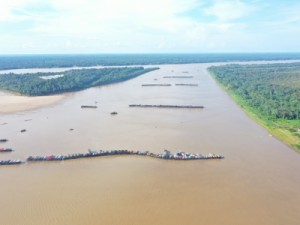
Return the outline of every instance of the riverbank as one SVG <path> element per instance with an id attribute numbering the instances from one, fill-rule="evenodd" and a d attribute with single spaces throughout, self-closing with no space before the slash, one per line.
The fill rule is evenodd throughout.
<path id="1" fill-rule="evenodd" d="M 219 81 L 218 80 L 213 72 L 208 71 L 208 72 L 211 76 L 221 88 L 229 94 L 229 95 L 236 103 L 249 117 L 262 126 L 267 129 L 270 134 L 279 140 L 283 142 L 292 148 L 297 152 L 300 153 L 300 137 L 293 134 L 290 130 L 294 128 L 295 129 L 296 124 L 292 123 L 292 122 L 280 120 L 274 121 L 268 119 L 268 118 L 261 116 L 259 112 L 253 108 L 249 106 L 245 100 L 240 96 L 235 93 L 234 91 L 230 90 L 227 88 Z"/>
<path id="2" fill-rule="evenodd" d="M 33 110 L 39 108 L 48 106 L 59 103 L 60 102 L 67 96 L 63 94 L 59 95 L 45 96 L 31 97 L 14 95 L 9 93 L 4 92 L 0 92 L 0 113 L 2 114 L 6 114 L 24 111 Z"/>

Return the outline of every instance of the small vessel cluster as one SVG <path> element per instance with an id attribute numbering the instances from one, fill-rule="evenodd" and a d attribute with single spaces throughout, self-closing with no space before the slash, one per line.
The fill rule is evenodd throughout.
<path id="1" fill-rule="evenodd" d="M 206 155 L 198 153 L 187 153 L 182 151 L 174 153 L 165 149 L 163 153 L 154 153 L 147 151 L 123 150 L 104 150 L 92 151 L 90 150 L 86 153 L 80 153 L 64 155 L 59 155 L 37 156 L 29 156 L 26 161 L 18 160 L 4 160 L 0 161 L 0 165 L 11 165 L 20 164 L 28 162 L 56 161 L 62 161 L 78 159 L 84 158 L 88 158 L 104 156 L 127 155 L 135 155 L 149 157 L 166 160 L 196 160 L 219 159 L 223 159 L 224 157 L 220 155 L 210 153 Z"/>
<path id="2" fill-rule="evenodd" d="M 149 108 L 199 108 L 203 109 L 205 107 L 203 106 L 186 105 L 153 105 L 145 104 L 147 105 L 139 104 L 132 104 L 128 106 L 130 107 L 134 107 Z"/>

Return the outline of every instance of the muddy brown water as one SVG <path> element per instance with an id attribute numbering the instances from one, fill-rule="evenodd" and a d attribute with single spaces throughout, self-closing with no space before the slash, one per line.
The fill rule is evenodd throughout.
<path id="1" fill-rule="evenodd" d="M 71 94 L 59 104 L 32 111 L 23 112 L 0 116 L 0 137 L 9 139 L 8 143 L 0 145 L 16 149 L 14 153 L 1 154 L 0 159 L 24 159 L 30 155 L 65 154 L 79 152 L 85 152 L 89 149 L 130 149 L 160 152 L 166 149 L 194 152 L 223 154 L 226 158 L 222 160 L 194 161 L 166 161 L 135 156 L 126 156 L 104 157 L 63 162 L 33 163 L 20 166 L 0 167 L 0 224 L 11 225 L 80 225 L 85 224 L 136 225 L 145 224 L 180 225 L 184 224 L 223 225 L 298 225 L 300 220 L 300 156 L 284 144 L 269 135 L 266 130 L 251 120 L 247 116 L 214 81 L 206 71 L 208 64 L 192 64 L 188 65 L 162 65 L 160 70 L 149 73 L 132 80 L 107 86 L 94 88 Z M 196 87 L 175 86 L 169 87 L 141 87 L 142 83 L 165 82 L 164 75 L 182 75 L 184 70 L 194 77 L 188 81 L 200 85 Z M 204 105 L 206 109 L 157 109 L 129 108 L 128 104 L 157 104 Z M 96 104 L 98 109 L 80 109 L 81 105 Z M 168 79 L 174 85 L 180 79 Z M 117 111 L 119 115 L 111 116 L 111 111 Z M 20 134 L 22 128 L 28 131 Z"/>

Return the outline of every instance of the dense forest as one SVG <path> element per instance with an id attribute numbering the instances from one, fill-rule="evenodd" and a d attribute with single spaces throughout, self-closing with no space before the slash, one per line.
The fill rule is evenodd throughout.
<path id="1" fill-rule="evenodd" d="M 0 89 L 8 90 L 19 93 L 23 95 L 34 96 L 49 95 L 59 93 L 75 91 L 85 89 L 90 87 L 113 83 L 127 80 L 138 76 L 145 73 L 146 73 L 159 68 L 152 68 L 146 69 L 142 67 L 135 67 L 129 68 L 123 67 L 125 68 L 116 68 L 94 69 L 90 69 L 70 70 L 63 72 L 58 75 L 57 73 L 44 73 L 22 74 L 21 75 L 12 73 L 0 75 Z"/>
<path id="2" fill-rule="evenodd" d="M 268 125 L 272 128 L 280 128 L 287 129 L 297 140 L 296 147 L 300 148 L 300 73 L 300 63 L 291 63 L 289 64 L 273 64 L 251 65 L 235 65 L 215 66 L 208 68 L 211 73 L 229 93 L 236 96 L 235 100 L 244 108 L 253 112 Z"/>
<path id="3" fill-rule="evenodd" d="M 172 64 L 195 63 L 223 62 L 236 61 L 274 60 L 293 60 L 300 59 L 300 53 L 231 53 L 223 54 L 211 53 L 209 54 L 110 54 L 78 55 L 20 55 L 0 56 L 0 70 L 26 68 L 42 68 L 65 67 L 81 66 L 81 67 L 102 65 L 106 66 L 119 65 L 145 65 Z"/>

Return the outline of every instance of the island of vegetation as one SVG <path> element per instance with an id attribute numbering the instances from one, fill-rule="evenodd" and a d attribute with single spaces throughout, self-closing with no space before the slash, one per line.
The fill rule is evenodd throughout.
<path id="1" fill-rule="evenodd" d="M 93 69 L 88 69 L 70 70 L 63 72 L 58 75 L 55 73 L 43 73 L 21 74 L 12 74 L 14 73 L 0 75 L 0 89 L 6 90 L 18 93 L 22 95 L 33 96 L 39 96 L 56 94 L 60 93 L 76 91 L 84 89 L 91 87 L 119 82 L 127 80 L 157 69 L 159 68 L 130 67 L 130 68 L 122 67 L 124 68 L 115 68 Z"/>
<path id="2" fill-rule="evenodd" d="M 252 65 L 235 65 L 213 66 L 208 69 L 210 73 L 218 82 L 247 113 L 252 118 L 260 124 L 267 128 L 271 134 L 294 148 L 300 153 L 300 63 L 291 63 L 287 64 L 274 64 Z"/>

